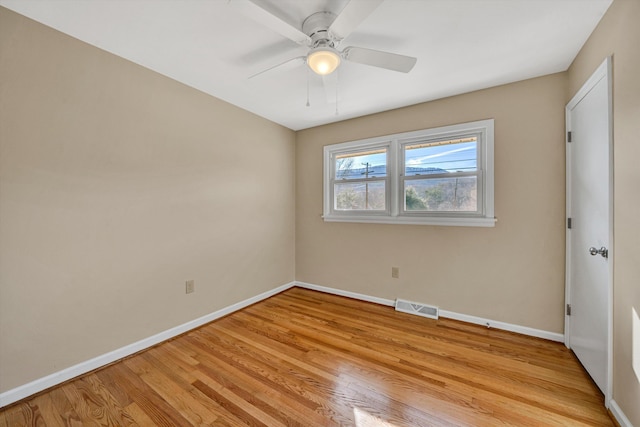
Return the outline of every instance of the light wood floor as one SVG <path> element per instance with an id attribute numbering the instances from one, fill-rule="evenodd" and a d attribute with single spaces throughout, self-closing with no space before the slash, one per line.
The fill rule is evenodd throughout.
<path id="1" fill-rule="evenodd" d="M 558 343 L 444 319 L 437 321 L 395 312 L 392 308 L 301 289 L 294 288 L 151 349 L 57 387 L 0 412 L 0 426 L 76 426 L 87 425 L 194 426 L 207 425 L 234 426 L 329 426 L 338 425 L 363 427 L 416 426 L 483 426 L 504 425 L 527 426 L 612 426 L 599 392 L 570 351 Z"/>

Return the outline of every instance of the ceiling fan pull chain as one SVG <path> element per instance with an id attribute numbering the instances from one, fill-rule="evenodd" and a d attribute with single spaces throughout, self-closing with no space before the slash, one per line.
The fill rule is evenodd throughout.
<path id="1" fill-rule="evenodd" d="M 307 66 L 307 96 L 306 107 L 308 107 L 310 106 L 309 97 L 309 78 L 310 80 L 309 74 L 309 70 Z"/>
<path id="2" fill-rule="evenodd" d="M 336 107 L 335 112 L 336 117 L 338 114 L 339 116 L 338 103 L 338 98 L 339 80 L 339 73 L 337 69 L 336 72 L 336 83 L 335 102 Z"/>

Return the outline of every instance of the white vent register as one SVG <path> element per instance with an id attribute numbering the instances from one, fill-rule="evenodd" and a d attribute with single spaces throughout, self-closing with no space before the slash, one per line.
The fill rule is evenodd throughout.
<path id="1" fill-rule="evenodd" d="M 395 310 L 398 311 L 421 316 L 433 319 L 439 319 L 439 311 L 438 307 L 434 306 L 430 306 L 425 304 L 408 301 L 400 299 L 396 299 Z"/>

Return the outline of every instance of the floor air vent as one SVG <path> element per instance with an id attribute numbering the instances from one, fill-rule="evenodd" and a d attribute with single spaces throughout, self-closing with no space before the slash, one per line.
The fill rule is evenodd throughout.
<path id="1" fill-rule="evenodd" d="M 411 302 L 406 300 L 396 299 L 395 307 L 396 311 L 399 311 L 407 313 L 421 316 L 434 319 L 438 319 L 439 316 L 438 307 L 426 305 L 424 304 Z"/>

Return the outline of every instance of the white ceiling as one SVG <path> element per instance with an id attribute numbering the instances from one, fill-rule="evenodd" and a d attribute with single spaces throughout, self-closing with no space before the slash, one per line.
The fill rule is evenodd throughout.
<path id="1" fill-rule="evenodd" d="M 294 130 L 301 129 L 566 70 L 613 0 L 386 0 L 341 44 L 393 52 L 419 58 L 415 68 L 406 74 L 344 61 L 338 71 L 338 112 L 336 116 L 335 93 L 326 94 L 320 77 L 308 72 L 305 65 L 286 70 L 276 70 L 248 80 L 251 75 L 294 57 L 306 55 L 307 49 L 256 23 L 240 13 L 225 0 L 1 0 L 1 5 L 88 43 L 160 73 Z M 257 4 L 279 15 L 282 19 L 299 28 L 306 17 L 321 10 L 338 14 L 349 0 L 252 0 Z M 311 106 L 306 106 L 308 76 Z"/>

